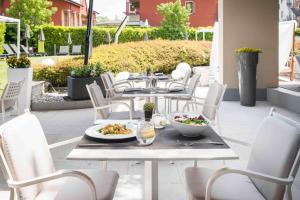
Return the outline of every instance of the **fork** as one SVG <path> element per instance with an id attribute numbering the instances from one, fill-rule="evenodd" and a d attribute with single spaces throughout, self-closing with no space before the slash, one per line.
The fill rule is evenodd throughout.
<path id="1" fill-rule="evenodd" d="M 220 145 L 224 145 L 224 143 L 220 142 L 206 141 L 208 142 L 203 141 L 189 142 L 182 142 L 178 140 L 177 139 L 177 143 L 184 146 L 192 146 L 196 144 L 205 144 Z"/>

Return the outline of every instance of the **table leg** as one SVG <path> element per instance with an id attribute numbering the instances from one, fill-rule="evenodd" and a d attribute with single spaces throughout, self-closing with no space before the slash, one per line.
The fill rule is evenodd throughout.
<path id="1" fill-rule="evenodd" d="M 155 96 L 155 100 L 156 112 L 159 113 L 158 106 L 158 98 L 159 97 Z"/>
<path id="2" fill-rule="evenodd" d="M 145 188 L 144 190 L 145 200 L 158 200 L 158 161 L 145 161 L 145 171 L 144 180 Z"/>

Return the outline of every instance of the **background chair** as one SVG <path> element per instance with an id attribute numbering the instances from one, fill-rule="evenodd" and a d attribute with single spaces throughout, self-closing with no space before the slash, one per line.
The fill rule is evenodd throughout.
<path id="1" fill-rule="evenodd" d="M 72 48 L 72 52 L 69 54 L 74 55 L 81 55 L 81 45 L 73 45 Z"/>
<path id="2" fill-rule="evenodd" d="M 22 88 L 23 82 L 24 81 L 19 81 L 21 82 L 8 82 L 5 87 L 3 91 L 2 95 L 0 99 L 1 105 L 0 111 L 2 112 L 2 119 L 4 122 L 5 118 L 6 110 L 8 110 L 10 108 L 15 108 L 14 110 L 18 111 L 18 99 Z"/>
<path id="3" fill-rule="evenodd" d="M 239 169 L 223 168 L 216 171 L 208 168 L 194 167 L 187 168 L 185 172 L 187 189 L 190 199 L 194 200 L 203 199 L 209 200 L 212 199 L 244 199 L 242 200 L 264 199 L 281 200 L 286 192 L 287 198 L 292 200 L 291 187 L 299 167 L 300 159 L 299 153 L 300 139 L 300 124 L 289 119 L 284 116 L 277 113 L 272 109 L 270 115 L 264 119 L 260 126 L 256 139 L 253 145 L 246 170 Z"/>
<path id="4" fill-rule="evenodd" d="M 172 71 L 171 75 L 172 79 L 173 80 L 168 83 L 167 82 L 167 87 L 187 87 L 188 82 L 191 75 L 191 68 L 189 64 L 185 63 L 179 63 L 176 68 L 176 69 Z"/>
<path id="5" fill-rule="evenodd" d="M 95 122 L 100 119 L 126 119 L 141 118 L 143 113 L 139 112 L 133 112 L 131 107 L 127 104 L 124 102 L 116 101 L 118 100 L 110 101 L 102 96 L 104 95 L 103 94 L 100 87 L 98 86 L 96 82 L 86 86 L 87 89 L 95 111 L 94 120 Z M 121 105 L 125 106 L 128 110 L 127 112 L 110 112 L 110 108 L 111 108 Z"/>
<path id="6" fill-rule="evenodd" d="M 23 45 L 20 45 L 21 49 L 25 52 L 26 55 L 31 56 L 42 56 L 42 54 L 37 53 L 33 53 L 29 52 L 28 48 Z"/>
<path id="7" fill-rule="evenodd" d="M 221 104 L 223 100 L 223 97 L 225 93 L 227 85 L 225 85 L 221 84 L 216 81 L 210 85 L 207 95 L 205 99 L 201 99 L 196 97 L 193 97 L 192 101 L 188 101 L 184 107 L 183 108 L 184 113 L 189 107 L 194 105 L 193 110 L 195 112 L 201 112 L 205 117 L 211 121 L 213 125 L 217 125 L 218 132 L 221 132 L 221 130 L 219 118 L 219 109 Z M 205 100 L 202 102 L 198 101 L 200 100 Z M 199 107 L 203 108 L 199 111 Z"/>
<path id="8" fill-rule="evenodd" d="M 58 55 L 68 55 L 69 53 L 69 46 L 60 46 L 59 51 L 60 52 L 56 54 Z"/>
<path id="9" fill-rule="evenodd" d="M 48 145 L 41 126 L 37 118 L 30 113 L 26 113 L 8 122 L 0 127 L 0 155 L 3 163 L 2 168 L 10 190 L 10 199 L 44 199 L 67 200 L 76 199 L 80 200 L 93 199 L 105 199 L 109 200 L 113 199 L 114 194 L 118 181 L 119 175 L 113 171 L 91 170 L 56 170 L 53 161 L 50 151 L 50 147 Z"/>
<path id="10" fill-rule="evenodd" d="M 7 57 L 11 56 L 15 56 L 17 54 L 15 53 L 14 52 L 10 47 L 8 44 L 3 44 L 3 49 L 5 50 Z"/>
<path id="11" fill-rule="evenodd" d="M 178 111 L 179 105 L 179 101 L 188 101 L 192 100 L 196 89 L 198 84 L 198 82 L 201 76 L 200 74 L 194 74 L 190 80 L 186 88 L 185 88 L 189 94 L 189 96 L 185 97 L 178 97 L 174 95 L 175 96 L 170 97 L 166 97 L 166 98 L 168 101 L 169 109 L 168 107 L 169 112 L 172 112 L 172 100 L 176 100 L 176 111 Z"/>
<path id="12" fill-rule="evenodd" d="M 123 91 L 125 88 L 129 88 L 133 87 L 130 81 L 127 80 L 129 76 L 129 73 L 127 72 L 120 72 L 116 78 L 114 76 L 112 72 L 108 72 L 104 75 L 108 78 L 106 78 L 109 84 L 113 87 L 114 91 L 118 93 L 123 92 Z"/>

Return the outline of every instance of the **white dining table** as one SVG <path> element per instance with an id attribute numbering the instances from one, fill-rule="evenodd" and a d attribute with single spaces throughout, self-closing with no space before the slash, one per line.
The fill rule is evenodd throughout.
<path id="1" fill-rule="evenodd" d="M 103 161 L 142 161 L 145 163 L 144 167 L 145 173 L 144 183 L 145 188 L 144 193 L 145 200 L 158 200 L 158 162 L 163 161 L 190 160 L 227 160 L 238 159 L 238 156 L 230 147 L 221 149 L 216 148 L 202 149 L 194 149 L 193 147 L 175 148 L 163 149 L 165 148 L 157 148 L 153 149 L 145 147 L 146 148 L 119 148 L 115 149 L 113 148 L 109 149 L 105 148 L 85 148 L 83 147 L 79 148 L 75 148 L 71 151 L 67 157 L 67 159 L 72 160 Z"/>

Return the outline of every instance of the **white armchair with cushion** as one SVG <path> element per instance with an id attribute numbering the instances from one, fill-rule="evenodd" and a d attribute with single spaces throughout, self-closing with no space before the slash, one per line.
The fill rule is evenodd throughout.
<path id="1" fill-rule="evenodd" d="M 4 124 L 0 128 L 0 154 L 3 164 L 1 167 L 6 179 L 8 185 L 10 189 L 10 199 L 46 200 L 90 200 L 109 200 L 113 199 L 114 194 L 118 181 L 119 175 L 113 171 L 91 170 L 56 170 L 53 161 L 50 151 L 50 146 L 48 146 L 43 130 L 38 120 L 33 114 L 26 113 Z"/>
<path id="2" fill-rule="evenodd" d="M 239 169 L 223 168 L 216 171 L 208 168 L 194 167 L 187 168 L 185 171 L 187 191 L 191 200 L 229 199 L 258 200 L 266 199 L 271 200 L 282 200 L 286 192 L 287 199 L 292 199 L 291 188 L 295 178 L 299 166 L 300 128 L 300 124 L 281 115 L 272 110 L 270 114 L 262 122 L 258 131 L 257 137 L 253 145 L 248 164 L 246 169 Z"/>

